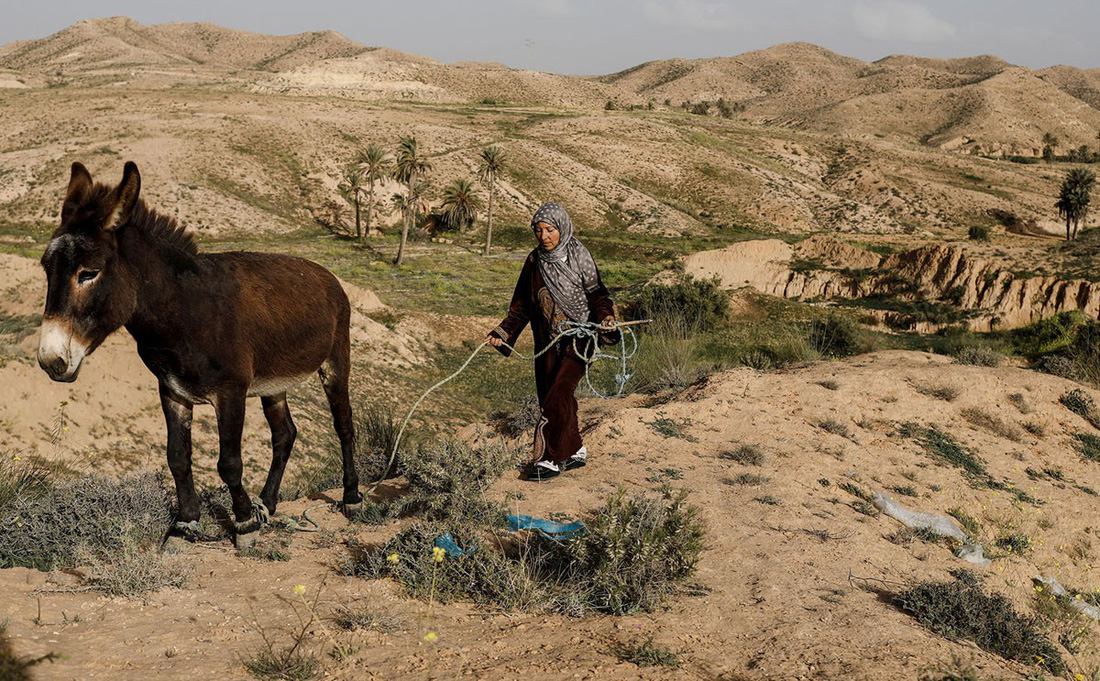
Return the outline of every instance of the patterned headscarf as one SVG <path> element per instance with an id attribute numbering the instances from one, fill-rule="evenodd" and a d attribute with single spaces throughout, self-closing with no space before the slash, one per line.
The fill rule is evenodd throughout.
<path id="1" fill-rule="evenodd" d="M 574 226 L 566 210 L 556 203 L 544 203 L 535 213 L 531 221 L 532 230 L 539 221 L 553 226 L 560 232 L 560 241 L 554 249 L 547 251 L 540 246 L 537 250 L 538 263 L 543 280 L 556 305 L 561 308 L 569 319 L 578 322 L 588 322 L 589 312 L 587 294 L 598 286 L 597 265 L 587 248 L 573 236 Z"/>

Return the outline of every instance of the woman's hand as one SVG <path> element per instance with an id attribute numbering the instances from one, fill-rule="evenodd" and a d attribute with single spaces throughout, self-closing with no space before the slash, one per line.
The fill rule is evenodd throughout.
<path id="1" fill-rule="evenodd" d="M 488 333 L 483 342 L 487 342 L 490 346 L 495 347 L 500 347 L 504 341 L 496 336 Z"/>
<path id="2" fill-rule="evenodd" d="M 602 320 L 600 325 L 607 329 L 611 329 L 615 327 L 616 321 L 615 317 L 612 315 L 608 315 Z"/>

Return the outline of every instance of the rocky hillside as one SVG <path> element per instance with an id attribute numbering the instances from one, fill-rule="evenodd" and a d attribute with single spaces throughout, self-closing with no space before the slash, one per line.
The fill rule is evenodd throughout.
<path id="1" fill-rule="evenodd" d="M 675 102 L 725 99 L 742 116 L 761 122 L 836 132 L 852 132 L 905 137 L 948 149 L 963 149 L 971 153 L 1039 155 L 1043 133 L 1054 133 L 1067 148 L 1096 143 L 1096 131 L 1100 129 L 1100 109 L 1097 105 L 1095 72 L 1059 67 L 1034 72 L 989 55 L 946 60 L 894 55 L 871 63 L 842 56 L 812 44 L 792 43 L 734 57 L 650 62 L 601 79 L 648 99 Z"/>
<path id="2" fill-rule="evenodd" d="M 52 75 L 56 73 L 81 74 L 120 72 L 160 68 L 177 69 L 279 71 L 321 59 L 352 56 L 367 49 L 333 31 L 312 32 L 288 36 L 275 36 L 239 31 L 205 23 L 183 23 L 146 26 L 126 17 L 81 21 L 47 38 L 13 43 L 0 48 L 0 66 L 15 70 Z"/>
<path id="3" fill-rule="evenodd" d="M 932 244 L 890 255 L 879 255 L 824 237 L 812 237 L 793 246 L 778 240 L 748 241 L 717 250 L 697 252 L 685 258 L 684 271 L 701 278 L 717 277 L 727 289 L 750 287 L 765 293 L 797 300 L 881 298 L 903 301 L 933 300 L 967 312 L 964 323 L 974 331 L 1018 328 L 1062 312 L 1078 310 L 1093 318 L 1100 316 L 1100 286 L 1096 282 L 1014 274 L 1002 264 L 972 252 L 962 244 Z M 932 333 L 944 324 L 917 322 L 912 329 Z"/>

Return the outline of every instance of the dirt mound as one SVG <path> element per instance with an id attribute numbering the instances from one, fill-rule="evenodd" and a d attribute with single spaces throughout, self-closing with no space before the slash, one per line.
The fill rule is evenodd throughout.
<path id="1" fill-rule="evenodd" d="M 1020 327 L 1065 311 L 1080 310 L 1092 317 L 1100 317 L 1100 285 L 1090 281 L 1014 275 L 998 263 L 969 253 L 964 246 L 953 244 L 933 244 L 883 257 L 842 243 L 828 237 L 820 236 L 805 240 L 794 247 L 777 240 L 741 242 L 722 249 L 691 254 L 684 261 L 685 272 L 700 278 L 717 277 L 725 287 L 733 289 L 748 286 L 768 294 L 794 299 L 861 298 L 871 296 L 888 297 L 896 295 L 899 281 L 914 284 L 923 295 L 935 300 L 950 300 L 953 306 L 974 312 L 965 322 L 971 329 L 982 331 Z M 920 327 L 922 331 L 936 331 L 935 325 Z"/>
<path id="2" fill-rule="evenodd" d="M 188 589 L 166 589 L 134 601 L 63 590 L 74 578 L 19 569 L 0 571 L 0 612 L 18 654 L 63 653 L 62 658 L 37 670 L 41 680 L 108 674 L 119 679 L 235 671 L 263 645 L 256 621 L 281 644 L 297 622 L 286 601 L 301 584 L 310 597 L 323 585 L 322 616 L 345 603 L 396 619 L 394 631 L 313 631 L 305 641 L 309 651 L 329 646 L 327 635 L 354 650 L 348 657 L 322 661 L 331 678 L 357 678 L 364 669 L 386 670 L 385 675 L 448 678 L 472 670 L 483 676 L 571 678 L 583 670 L 600 678 L 884 679 L 915 678 L 923 668 L 960 656 L 984 678 L 1027 678 L 1035 669 L 935 635 L 852 576 L 886 580 L 885 592 L 917 581 L 949 579 L 947 571 L 968 566 L 946 546 L 905 535 L 897 521 L 875 512 L 860 496 L 883 490 L 911 509 L 973 518 L 967 530 L 986 545 L 995 562 L 982 572 L 986 588 L 1005 595 L 1020 612 L 1033 613 L 1032 574 L 1048 574 L 1075 588 L 1091 590 L 1095 548 L 1089 513 L 1096 465 L 1074 450 L 1072 436 L 1091 427 L 1057 402 L 1071 382 L 1019 369 L 964 367 L 925 353 L 887 352 L 781 372 L 729 371 L 656 406 L 636 400 L 582 403 L 590 465 L 536 489 L 507 475 L 491 492 L 520 514 L 581 516 L 617 487 L 653 493 L 664 483 L 689 490 L 707 525 L 708 544 L 696 578 L 706 595 L 675 598 L 667 612 L 579 619 L 487 611 L 464 603 L 433 606 L 406 598 L 393 582 L 354 579 L 334 572 L 350 536 L 373 545 L 392 535 L 402 523 L 375 528 L 351 527 L 333 510 L 313 510 L 325 532 L 293 535 L 286 563 L 238 558 L 227 543 L 192 546 L 186 557 L 197 569 Z M 905 432 L 931 426 L 974 456 L 982 475 L 1001 489 L 986 488 Z M 680 652 L 681 670 L 640 669 L 615 655 L 619 643 L 639 643 L 651 634 L 663 648 Z M 279 507 L 295 515 L 316 503 L 305 499 Z M 975 423 L 978 411 L 1003 426 L 996 432 Z M 928 388 L 953 388 L 954 402 L 933 397 Z M 1014 553 L 996 546 L 1003 537 L 1014 537 Z M 1092 664 L 1092 652 L 1083 652 L 1079 664 Z"/>

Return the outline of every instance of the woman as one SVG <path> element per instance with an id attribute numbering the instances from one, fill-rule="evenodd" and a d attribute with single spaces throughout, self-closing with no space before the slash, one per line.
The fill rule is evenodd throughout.
<path id="1" fill-rule="evenodd" d="M 574 227 L 566 211 L 556 203 L 545 203 L 537 210 L 530 224 L 539 244 L 526 259 L 518 280 L 507 317 L 486 337 L 486 341 L 507 357 L 525 325 L 530 322 L 537 352 L 543 351 L 562 330 L 562 321 L 599 322 L 609 330 L 599 336 L 601 346 L 618 341 L 611 329 L 615 325 L 614 304 L 601 280 L 593 257 L 581 242 L 573 236 Z M 579 433 L 575 390 L 587 367 L 578 356 L 571 336 L 560 340 L 535 360 L 536 385 L 541 414 L 535 433 L 534 452 L 527 480 L 540 481 L 555 477 L 563 471 L 585 466 L 587 453 Z M 592 350 L 582 342 L 577 345 L 583 354 Z"/>

